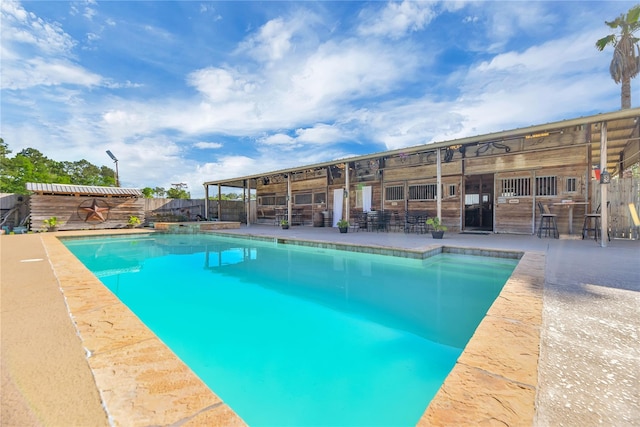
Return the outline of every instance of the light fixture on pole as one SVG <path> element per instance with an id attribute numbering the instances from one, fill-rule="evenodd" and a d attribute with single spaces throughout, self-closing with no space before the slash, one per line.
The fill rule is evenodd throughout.
<path id="1" fill-rule="evenodd" d="M 118 160 L 113 154 L 110 150 L 105 151 L 114 162 L 115 164 L 115 175 L 116 187 L 120 187 L 119 182 L 118 164 Z"/>

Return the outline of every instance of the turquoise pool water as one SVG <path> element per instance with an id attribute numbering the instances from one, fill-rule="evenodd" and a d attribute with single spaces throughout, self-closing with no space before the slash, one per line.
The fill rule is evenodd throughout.
<path id="1" fill-rule="evenodd" d="M 392 426 L 415 425 L 516 265 L 516 260 L 445 254 L 421 260 L 295 246 L 208 235 L 157 235 L 64 240 L 65 245 L 209 386 L 251 426 Z"/>

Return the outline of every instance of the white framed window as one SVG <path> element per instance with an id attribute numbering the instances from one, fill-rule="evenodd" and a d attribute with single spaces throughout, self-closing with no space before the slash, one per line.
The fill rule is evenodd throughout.
<path id="1" fill-rule="evenodd" d="M 363 207 L 363 191 L 360 189 L 358 189 L 354 191 L 355 199 L 355 207 L 358 208 L 362 209 Z"/>

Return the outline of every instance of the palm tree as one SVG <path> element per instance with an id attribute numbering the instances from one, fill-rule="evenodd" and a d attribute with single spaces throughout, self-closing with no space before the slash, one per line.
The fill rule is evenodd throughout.
<path id="1" fill-rule="evenodd" d="M 598 50 L 603 51 L 606 46 L 611 45 L 614 47 L 614 52 L 610 67 L 610 74 L 613 80 L 617 83 L 622 83 L 621 94 L 621 108 L 626 109 L 631 108 L 631 87 L 630 80 L 640 73 L 640 48 L 639 43 L 640 39 L 633 34 L 640 29 L 640 4 L 633 7 L 626 14 L 622 14 L 617 18 L 610 22 L 604 21 L 612 29 L 620 29 L 620 34 L 612 34 L 600 39 L 595 43 Z"/>

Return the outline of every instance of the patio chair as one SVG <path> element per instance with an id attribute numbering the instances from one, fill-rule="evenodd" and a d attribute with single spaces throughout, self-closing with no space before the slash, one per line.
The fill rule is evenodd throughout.
<path id="1" fill-rule="evenodd" d="M 415 213 L 408 213 L 406 220 L 405 233 L 408 233 L 413 231 L 418 232 L 419 232 L 419 227 L 418 223 L 420 219 L 420 215 Z"/>
<path id="2" fill-rule="evenodd" d="M 381 211 L 383 212 L 379 212 L 376 219 L 375 228 L 378 233 L 380 230 L 387 231 L 388 233 L 391 217 L 391 212 L 387 211 Z"/>
<path id="3" fill-rule="evenodd" d="M 418 218 L 416 225 L 418 235 L 419 234 L 425 234 L 429 232 L 429 228 L 426 222 L 430 216 L 429 213 L 425 212 L 425 213 L 420 215 Z"/>
<path id="4" fill-rule="evenodd" d="M 540 218 L 540 223 L 538 228 L 537 235 L 540 239 L 542 236 L 542 232 L 545 231 L 545 237 L 549 237 L 551 233 L 551 236 L 557 239 L 559 238 L 559 234 L 557 226 L 557 215 L 550 212 L 547 206 L 542 204 L 541 202 L 537 202 L 539 210 Z"/>
<path id="5" fill-rule="evenodd" d="M 400 215 L 398 211 L 393 211 L 392 215 L 393 221 L 393 225 L 394 231 L 404 231 L 405 225 L 405 221 Z"/>
<path id="6" fill-rule="evenodd" d="M 361 219 L 362 213 L 360 212 L 355 212 L 350 215 L 349 226 L 350 230 L 355 232 L 359 231 L 361 224 Z"/>
<path id="7" fill-rule="evenodd" d="M 367 231 L 367 218 L 365 212 L 353 212 L 350 221 L 350 227 L 352 231 Z"/>

